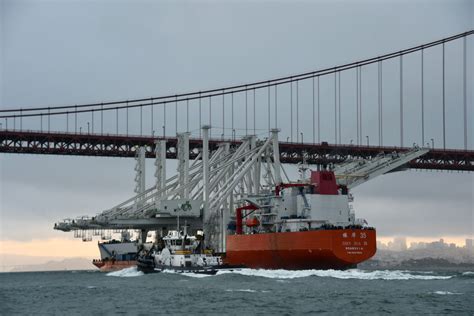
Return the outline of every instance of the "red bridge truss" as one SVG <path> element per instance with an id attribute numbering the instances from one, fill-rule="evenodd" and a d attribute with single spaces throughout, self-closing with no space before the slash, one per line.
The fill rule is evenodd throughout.
<path id="1" fill-rule="evenodd" d="M 6 153 L 92 156 L 119 157 L 134 157 L 137 146 L 145 146 L 148 158 L 154 157 L 155 140 L 164 138 L 155 138 L 148 136 L 137 136 L 98 134 L 51 133 L 32 131 L 21 131 L 1 130 L 0 135 L 0 153 Z M 389 147 L 346 145 L 336 145 L 323 142 L 319 144 L 280 142 L 281 163 L 295 164 L 302 162 L 304 158 L 308 164 L 319 164 L 338 163 L 357 158 L 369 159 L 383 153 L 401 152 L 411 149 L 407 147 Z M 474 171 L 474 150 L 432 149 L 425 155 L 409 163 L 407 167 L 419 169 Z M 177 138 L 167 138 L 167 158 L 175 160 L 177 151 Z M 202 145 L 201 139 L 191 137 L 189 146 L 190 150 L 190 158 L 196 158 Z M 216 149 L 223 141 L 239 144 L 240 140 L 216 139 L 210 139 L 210 149 Z"/>

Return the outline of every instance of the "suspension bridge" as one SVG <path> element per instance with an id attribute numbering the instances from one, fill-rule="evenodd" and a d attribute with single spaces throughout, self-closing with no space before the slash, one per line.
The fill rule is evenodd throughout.
<path id="1" fill-rule="evenodd" d="M 414 147 L 428 148 L 427 153 L 405 164 L 407 168 L 442 170 L 474 171 L 474 153 L 469 135 L 471 130 L 472 104 L 468 104 L 468 70 L 473 54 L 467 54 L 468 43 L 474 31 L 469 31 L 432 42 L 371 58 L 333 67 L 267 80 L 213 89 L 146 98 L 85 104 L 13 108 L 3 107 L 0 111 L 0 152 L 10 153 L 123 157 L 136 157 L 137 148 L 144 147 L 146 157 L 154 157 L 157 140 L 166 140 L 166 158 L 177 159 L 178 133 L 189 133 L 189 158 L 197 158 L 202 146 L 202 125 L 209 125 L 209 150 L 216 150 L 223 141 L 239 147 L 243 138 L 253 135 L 268 136 L 272 129 L 280 130 L 279 154 L 281 163 L 302 163 L 318 164 L 339 163 L 359 158 L 373 159 L 379 155 L 394 152 L 408 152 Z"/>

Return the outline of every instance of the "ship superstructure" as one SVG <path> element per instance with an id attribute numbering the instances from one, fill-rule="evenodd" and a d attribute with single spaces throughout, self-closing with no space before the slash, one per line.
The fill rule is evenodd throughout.
<path id="1" fill-rule="evenodd" d="M 272 130 L 266 139 L 259 140 L 254 136 L 247 136 L 239 142 L 223 141 L 217 148 L 209 148 L 209 126 L 203 126 L 203 147 L 194 160 L 190 160 L 188 132 L 177 136 L 178 166 L 177 175 L 166 177 L 166 141 L 157 140 L 154 148 L 137 147 L 136 182 L 136 195 L 114 207 L 92 217 L 57 223 L 55 229 L 64 230 L 138 229 L 140 233 L 139 244 L 145 243 L 149 231 L 155 231 L 155 245 L 164 242 L 172 230 L 191 242 L 199 230 L 205 232 L 199 250 L 192 253 L 209 251 L 220 256 L 226 264 L 251 267 L 299 269 L 304 268 L 348 268 L 369 258 L 375 253 L 375 230 L 367 225 L 365 220 L 356 218 L 351 203 L 353 198 L 349 190 L 376 176 L 402 168 L 408 162 L 426 153 L 427 149 L 415 148 L 409 152 L 384 154 L 372 160 L 354 160 L 335 165 L 323 163 L 310 170 L 304 163 L 299 169 L 301 176 L 299 180 L 291 180 L 279 160 L 278 130 Z M 152 187 L 145 189 L 145 153 L 155 150 L 156 182 Z"/>
<path id="2" fill-rule="evenodd" d="M 232 265 L 241 265 L 252 268 L 289 269 L 321 269 L 336 268 L 343 269 L 353 267 L 357 264 L 368 259 L 374 255 L 376 250 L 376 238 L 375 229 L 368 226 L 366 220 L 356 218 L 350 203 L 352 199 L 347 187 L 338 185 L 333 170 L 311 171 L 310 177 L 298 182 L 281 184 L 276 187 L 274 193 L 266 197 L 248 198 L 245 205 L 237 209 L 235 232 L 227 237 L 226 262 Z"/>

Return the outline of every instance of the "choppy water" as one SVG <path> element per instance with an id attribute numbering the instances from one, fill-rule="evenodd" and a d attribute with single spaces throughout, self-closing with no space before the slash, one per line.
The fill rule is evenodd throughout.
<path id="1" fill-rule="evenodd" d="M 194 315 L 198 314 L 259 315 L 277 314 L 288 315 L 323 313 L 341 315 L 394 313 L 399 314 L 441 314 L 474 315 L 474 272 L 366 271 L 362 270 L 332 271 L 315 270 L 303 271 L 241 269 L 233 272 L 221 272 L 215 276 L 188 274 L 164 273 L 145 275 L 133 268 L 105 274 L 94 271 L 14 273 L 0 274 L 0 315 L 21 314 L 55 314 L 62 315 L 85 314 L 143 314 Z"/>

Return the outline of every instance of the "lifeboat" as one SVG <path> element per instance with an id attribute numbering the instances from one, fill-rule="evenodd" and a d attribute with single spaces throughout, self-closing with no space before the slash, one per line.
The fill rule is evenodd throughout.
<path id="1" fill-rule="evenodd" d="M 255 217 L 252 218 L 248 219 L 247 219 L 245 224 L 246 224 L 247 227 L 258 227 L 260 225 L 260 221 Z"/>

